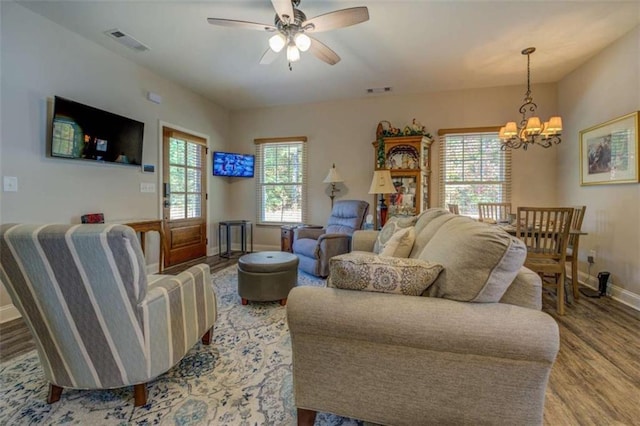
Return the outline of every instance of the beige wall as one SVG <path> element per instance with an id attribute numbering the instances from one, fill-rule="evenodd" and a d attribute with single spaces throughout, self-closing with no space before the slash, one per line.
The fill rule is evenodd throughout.
<path id="1" fill-rule="evenodd" d="M 518 109 L 524 97 L 525 87 L 501 87 L 486 89 L 444 92 L 410 96 L 377 96 L 355 100 L 259 109 L 231 113 L 230 135 L 235 149 L 244 152 L 254 152 L 253 138 L 306 135 L 309 139 L 309 223 L 324 224 L 330 212 L 330 201 L 327 194 L 327 184 L 321 183 L 334 162 L 345 183 L 337 199 L 364 199 L 373 204 L 373 197 L 367 194 L 373 172 L 374 152 L 371 142 L 375 140 L 375 130 L 379 121 L 388 120 L 396 127 L 403 127 L 416 118 L 434 135 L 442 128 L 493 126 L 518 119 Z M 513 205 L 552 205 L 556 203 L 556 149 L 531 148 L 526 153 L 520 150 L 513 152 Z M 255 181 L 231 181 L 228 186 L 233 194 L 233 205 L 229 212 L 234 218 L 255 219 Z M 534 85 L 532 90 L 542 116 L 547 117 L 556 112 L 556 88 L 554 84 Z M 255 240 L 265 245 L 279 246 L 279 229 L 271 227 L 258 227 Z M 432 206 L 437 202 L 438 166 L 438 142 L 434 146 L 432 164 L 434 171 L 432 177 L 433 191 Z"/>
<path id="2" fill-rule="evenodd" d="M 592 269 L 592 275 L 605 270 L 612 273 L 613 295 L 640 309 L 640 184 L 601 185 L 597 186 L 580 186 L 579 153 L 579 131 L 640 109 L 640 26 L 619 40 L 559 82 L 559 106 L 565 125 L 564 140 L 558 151 L 558 196 L 561 203 L 567 205 L 587 205 L 583 227 L 590 235 L 581 238 L 580 269 L 583 273 L 587 272 L 586 258 L 590 249 L 596 249 L 596 263 Z"/>
<path id="3" fill-rule="evenodd" d="M 172 83 L 14 3 L 1 2 L 1 121 L 1 176 L 18 176 L 19 192 L 0 192 L 0 223 L 21 222 L 41 223 L 45 222 L 78 223 L 80 215 L 90 212 L 104 212 L 107 219 L 160 218 L 160 193 L 140 193 L 140 182 L 152 182 L 161 187 L 158 129 L 160 119 L 209 136 L 211 149 L 221 149 L 226 141 L 228 112 L 205 99 Z M 87 164 L 81 162 L 46 157 L 47 100 L 58 95 L 145 122 L 143 163 L 157 165 L 155 174 L 142 173 L 139 168 L 113 165 Z M 212 179 L 208 173 L 210 199 L 219 199 L 226 189 L 222 182 Z M 222 203 L 209 202 L 209 223 L 216 223 L 224 216 Z M 157 263 L 157 236 L 146 256 L 150 263 Z M 163 96 L 163 103 L 157 106 L 146 99 L 147 90 Z M 9 303 L 7 293 L 0 287 L 0 307 Z M 209 242 L 215 242 L 213 226 L 209 226 Z"/>

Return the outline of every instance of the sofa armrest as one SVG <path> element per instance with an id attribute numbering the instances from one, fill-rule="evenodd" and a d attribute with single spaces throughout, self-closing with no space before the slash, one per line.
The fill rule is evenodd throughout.
<path id="1" fill-rule="evenodd" d="M 210 275 L 210 267 L 204 263 L 189 268 L 176 276 L 162 275 L 152 275 L 149 280 L 151 283 L 148 288 L 146 297 L 138 304 L 138 311 L 142 320 L 145 339 L 150 350 L 148 354 L 150 360 L 150 378 L 161 374 L 169 368 L 189 350 L 214 324 L 217 314 L 217 307 L 216 296 L 213 290 Z"/>
<path id="2" fill-rule="evenodd" d="M 373 252 L 375 243 L 379 232 L 371 230 L 355 230 L 352 236 L 352 251 L 356 251 Z"/>
<path id="3" fill-rule="evenodd" d="M 305 227 L 301 228 L 294 229 L 294 240 L 305 238 L 313 239 L 317 239 L 327 231 L 323 228 L 314 228 Z"/>
<path id="4" fill-rule="evenodd" d="M 437 351 L 516 359 L 523 359 L 548 363 L 553 363 L 559 347 L 558 326 L 548 314 L 531 309 L 500 303 L 468 303 L 436 298 L 407 296 L 327 288 L 297 287 L 290 292 L 287 307 L 288 320 L 292 338 L 299 333 L 324 335 L 339 339 L 358 340 Z"/>
<path id="5" fill-rule="evenodd" d="M 500 300 L 500 303 L 505 303 L 538 310 L 542 310 L 542 281 L 538 274 L 523 266 L 519 271 L 517 276 L 508 288 Z"/>

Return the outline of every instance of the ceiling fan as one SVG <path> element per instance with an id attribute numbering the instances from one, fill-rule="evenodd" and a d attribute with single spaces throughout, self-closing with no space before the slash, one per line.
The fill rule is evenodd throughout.
<path id="1" fill-rule="evenodd" d="M 276 12 L 273 25 L 220 18 L 207 18 L 209 23 L 215 25 L 264 31 L 275 34 L 269 39 L 269 47 L 262 56 L 259 64 L 270 64 L 285 47 L 290 71 L 292 68 L 291 64 L 300 59 L 300 53 L 309 50 L 319 59 L 331 65 L 338 63 L 341 58 L 330 48 L 309 34 L 350 26 L 367 21 L 369 16 L 367 7 L 356 7 L 338 10 L 307 19 L 305 14 L 297 8 L 301 0 L 270 0 Z"/>

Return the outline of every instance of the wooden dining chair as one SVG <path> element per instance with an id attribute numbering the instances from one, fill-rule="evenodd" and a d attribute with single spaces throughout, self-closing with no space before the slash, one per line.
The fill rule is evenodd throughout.
<path id="1" fill-rule="evenodd" d="M 493 221 L 497 222 L 501 221 L 508 220 L 509 216 L 511 213 L 511 203 L 478 203 L 479 221 Z"/>
<path id="2" fill-rule="evenodd" d="M 569 235 L 565 261 L 570 262 L 571 268 L 571 278 L 574 300 L 579 299 L 578 276 L 578 262 L 579 240 L 580 234 L 575 231 L 581 231 L 583 221 L 586 209 L 586 206 L 577 206 L 573 208 L 573 213 L 571 225 L 571 231 L 574 231 L 574 232 L 569 234 Z"/>
<path id="3" fill-rule="evenodd" d="M 451 213 L 459 215 L 459 208 L 458 204 L 447 204 L 448 209 Z"/>
<path id="4" fill-rule="evenodd" d="M 565 308 L 565 267 L 566 253 L 574 208 L 563 207 L 553 208 L 519 207 L 517 212 L 516 231 L 516 236 L 524 242 L 527 248 L 527 255 L 524 266 L 539 274 L 543 279 L 545 274 L 553 274 L 556 282 L 557 306 L 557 314 L 564 315 Z"/>

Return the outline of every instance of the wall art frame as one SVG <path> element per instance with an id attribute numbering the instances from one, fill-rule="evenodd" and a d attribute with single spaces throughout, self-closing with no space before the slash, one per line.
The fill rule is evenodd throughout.
<path id="1" fill-rule="evenodd" d="M 638 129 L 640 125 L 640 112 L 636 111 L 631 113 L 591 127 L 579 132 L 580 152 L 580 186 L 632 183 L 638 183 L 640 177 L 639 173 L 640 163 Z"/>

